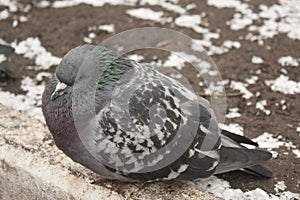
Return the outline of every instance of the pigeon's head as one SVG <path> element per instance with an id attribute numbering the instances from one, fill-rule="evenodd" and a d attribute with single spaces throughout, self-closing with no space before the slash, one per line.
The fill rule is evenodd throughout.
<path id="1" fill-rule="evenodd" d="M 71 50 L 65 55 L 60 63 L 57 68 L 55 73 L 55 77 L 50 82 L 48 85 L 48 92 L 51 100 L 55 100 L 57 97 L 61 96 L 67 92 L 67 89 L 73 86 L 79 69 L 80 68 L 82 63 L 86 57 L 95 47 L 96 46 L 90 45 L 83 45 L 75 48 Z"/>
<path id="2" fill-rule="evenodd" d="M 82 63 L 88 54 L 89 53 L 96 47 L 92 45 L 82 45 L 84 46 L 79 46 L 69 51 L 63 58 L 61 62 L 56 70 L 56 76 L 59 81 L 69 86 L 73 85 L 79 69 Z"/>
<path id="3" fill-rule="evenodd" d="M 93 84 L 92 80 L 98 80 L 98 78 L 102 76 L 103 72 L 104 71 L 113 64 L 116 63 L 120 56 L 114 52 L 109 50 L 102 46 L 90 45 L 83 45 L 75 48 L 69 51 L 63 58 L 61 62 L 58 66 L 55 73 L 55 76 L 48 84 L 44 93 L 48 97 L 47 102 L 55 100 L 59 97 L 65 94 L 70 94 L 72 89 L 74 85 L 81 87 L 87 86 L 89 83 Z"/>

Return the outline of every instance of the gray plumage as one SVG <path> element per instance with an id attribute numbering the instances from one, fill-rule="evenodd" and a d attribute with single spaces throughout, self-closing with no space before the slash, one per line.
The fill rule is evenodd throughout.
<path id="1" fill-rule="evenodd" d="M 43 113 L 50 131 L 58 147 L 71 158 L 104 177 L 126 181 L 184 180 L 190 180 L 207 177 L 215 174 L 242 169 L 253 174 L 270 177 L 272 173 L 264 166 L 264 162 L 271 158 L 270 153 L 258 150 L 244 148 L 241 143 L 256 145 L 255 143 L 244 137 L 219 129 L 215 116 L 207 101 L 193 93 L 178 82 L 158 72 L 151 66 L 120 57 L 115 53 L 99 46 L 83 45 L 68 52 L 56 70 L 55 76 L 47 85 L 43 95 Z M 74 111 L 80 111 L 78 116 L 85 116 L 79 119 Z M 96 90 L 94 96 L 90 94 L 92 89 Z M 92 66 L 94 72 L 87 68 Z M 95 116 L 91 115 L 93 109 Z M 79 131 L 78 127 L 84 127 Z M 93 128 L 84 129 L 89 126 Z"/>
<path id="2" fill-rule="evenodd" d="M 15 50 L 13 47 L 6 45 L 0 44 L 0 54 L 5 54 L 5 55 L 13 53 Z"/>

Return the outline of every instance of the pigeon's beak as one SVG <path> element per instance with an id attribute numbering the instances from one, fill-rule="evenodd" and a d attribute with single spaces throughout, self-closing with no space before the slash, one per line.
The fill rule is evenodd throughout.
<path id="1" fill-rule="evenodd" d="M 67 86 L 65 83 L 59 82 L 58 82 L 54 91 L 51 96 L 51 100 L 53 101 L 54 100 L 58 97 L 64 94 L 64 91 Z"/>

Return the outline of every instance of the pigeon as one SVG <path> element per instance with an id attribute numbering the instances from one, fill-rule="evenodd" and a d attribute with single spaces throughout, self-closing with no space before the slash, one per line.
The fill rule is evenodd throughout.
<path id="1" fill-rule="evenodd" d="M 4 80 L 5 79 L 17 79 L 17 77 L 15 73 L 9 68 L 9 64 L 6 62 L 1 63 L 0 61 L 0 81 Z M 1 55 L 2 54 L 7 55 L 12 54 L 15 50 L 14 48 L 7 45 L 0 44 L 0 57 Z"/>
<path id="2" fill-rule="evenodd" d="M 0 54 L 10 54 L 14 52 L 16 50 L 12 47 L 7 45 L 0 44 Z"/>
<path id="3" fill-rule="evenodd" d="M 246 145 L 258 146 L 256 143 L 245 137 L 221 129 L 209 102 L 175 80 L 159 72 L 150 64 L 140 63 L 118 55 L 117 53 L 99 45 L 83 45 L 70 50 L 63 58 L 56 70 L 54 77 L 47 83 L 42 98 L 42 109 L 45 120 L 57 147 L 73 160 L 107 179 L 128 182 L 148 182 L 168 180 L 185 181 L 206 178 L 213 175 L 239 170 L 258 176 L 267 177 L 272 177 L 272 172 L 266 167 L 265 162 L 271 158 L 271 153 L 254 148 L 248 149 Z"/>
<path id="4" fill-rule="evenodd" d="M 5 79 L 13 79 L 11 80 L 17 79 L 17 75 L 9 68 L 9 63 L 3 62 L 5 63 L 0 63 L 0 81 L 4 80 Z"/>

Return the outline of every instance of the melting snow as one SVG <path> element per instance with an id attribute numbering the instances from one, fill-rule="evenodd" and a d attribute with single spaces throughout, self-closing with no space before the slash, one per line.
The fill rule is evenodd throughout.
<path id="1" fill-rule="evenodd" d="M 13 20 L 12 25 L 13 29 L 14 28 L 18 26 L 18 20 Z"/>
<path id="2" fill-rule="evenodd" d="M 11 12 L 17 12 L 18 10 L 18 3 L 17 1 L 9 0 L 5 0 L 3 1 L 4 0 L 0 1 L 0 5 L 5 6 L 3 7 L 8 7 L 10 13 Z"/>
<path id="3" fill-rule="evenodd" d="M 111 33 L 115 32 L 115 28 L 114 24 L 102 24 L 104 25 L 92 26 L 88 27 L 88 31 L 94 31 L 101 30 L 105 31 L 109 33 Z"/>
<path id="4" fill-rule="evenodd" d="M 5 9 L 1 11 L 0 14 L 0 21 L 4 19 L 7 19 L 9 16 L 9 11 L 6 9 Z"/>
<path id="5" fill-rule="evenodd" d="M 219 126 L 220 128 L 236 134 L 244 136 L 242 135 L 244 135 L 244 131 L 243 127 L 242 127 L 238 124 L 231 124 L 227 125 L 223 124 L 220 123 Z"/>
<path id="6" fill-rule="evenodd" d="M 280 71 L 282 73 L 286 75 L 288 74 L 288 72 L 285 68 L 281 68 Z"/>
<path id="7" fill-rule="evenodd" d="M 197 6 L 197 5 L 193 3 L 186 5 L 186 7 L 184 7 L 188 10 L 191 10 L 198 7 Z"/>
<path id="8" fill-rule="evenodd" d="M 300 150 L 298 149 L 293 149 L 292 151 L 296 156 L 296 158 L 300 158 Z"/>
<path id="9" fill-rule="evenodd" d="M 7 60 L 6 56 L 2 54 L 0 54 L 0 63 L 1 63 Z"/>
<path id="10" fill-rule="evenodd" d="M 226 115 L 227 118 L 236 118 L 241 116 L 241 114 L 237 111 L 240 110 L 236 107 L 234 108 L 229 108 L 229 113 L 227 114 Z"/>
<path id="11" fill-rule="evenodd" d="M 292 80 L 289 80 L 289 77 L 284 75 L 280 75 L 277 79 L 273 80 L 267 80 L 266 79 L 265 84 L 270 87 L 272 91 L 276 91 L 280 92 L 284 94 L 295 94 L 300 93 L 300 82 L 296 82 Z"/>
<path id="12" fill-rule="evenodd" d="M 215 0 L 207 0 L 207 4 L 213 6 L 220 8 L 233 8 L 237 11 L 236 12 L 231 20 L 227 22 L 227 26 L 228 24 L 232 30 L 239 30 L 244 28 L 247 26 L 252 24 L 254 20 L 256 20 L 258 19 L 258 15 L 251 10 L 249 5 L 238 0 L 221 0 L 223 1 Z"/>
<path id="13" fill-rule="evenodd" d="M 50 6 L 50 2 L 45 0 L 43 0 L 37 3 L 37 7 L 44 8 L 49 7 Z"/>
<path id="14" fill-rule="evenodd" d="M 246 82 L 251 85 L 251 84 L 255 84 L 259 78 L 257 77 L 259 76 L 254 76 L 256 75 L 249 77 L 251 78 L 246 78 Z"/>
<path id="15" fill-rule="evenodd" d="M 294 39 L 300 39 L 300 29 L 298 25 L 300 21 L 299 17 L 300 7 L 298 0 L 279 0 L 279 4 L 275 4 L 269 7 L 263 4 L 259 6 L 261 11 L 258 15 L 260 20 L 262 20 L 262 25 L 251 25 L 249 28 L 250 31 L 257 32 L 259 35 L 248 34 L 248 39 L 252 40 L 259 40 L 268 38 L 272 38 L 280 33 L 286 33 L 289 38 Z"/>
<path id="16" fill-rule="evenodd" d="M 55 1 L 52 3 L 52 7 L 57 8 L 62 8 L 74 6 L 81 4 L 87 4 L 96 7 L 101 7 L 105 4 L 116 5 L 127 5 L 132 6 L 136 4 L 137 2 L 137 0 L 125 0 L 127 1 L 119 0 L 103 0 L 99 1 L 95 0 L 66 0 L 62 1 Z"/>
<path id="17" fill-rule="evenodd" d="M 102 25 L 99 25 L 98 28 L 99 30 L 103 30 L 108 32 L 111 33 L 115 32 L 115 29 L 114 24 L 106 24 Z"/>
<path id="18" fill-rule="evenodd" d="M 201 15 L 182 15 L 178 17 L 175 19 L 175 23 L 176 25 L 181 27 L 192 28 L 195 32 L 202 33 L 208 33 L 209 31 L 208 29 L 201 26 L 200 25 L 202 21 L 203 13 L 201 17 Z"/>
<path id="19" fill-rule="evenodd" d="M 132 54 L 130 55 L 126 58 L 137 61 L 138 62 L 144 59 L 144 56 L 136 54 Z"/>
<path id="20" fill-rule="evenodd" d="M 252 140 L 258 143 L 260 148 L 265 148 L 272 153 L 272 154 L 275 159 L 278 155 L 278 152 L 277 152 L 272 149 L 276 149 L 280 147 L 286 147 L 288 151 L 289 150 L 292 150 L 290 149 L 296 150 L 296 147 L 292 142 L 288 141 L 283 141 L 283 137 L 280 135 L 276 138 L 274 138 L 272 134 L 266 132 L 254 139 Z"/>
<path id="21" fill-rule="evenodd" d="M 131 15 L 129 16 L 135 17 L 140 19 L 149 20 L 156 22 L 160 22 L 164 24 L 164 23 L 173 21 L 171 17 L 165 18 L 167 17 L 163 17 L 164 15 L 165 14 L 161 11 L 155 11 L 149 8 L 138 8 L 136 9 L 130 9 L 126 11 L 126 14 Z"/>
<path id="22" fill-rule="evenodd" d="M 262 111 L 267 115 L 270 115 L 271 113 L 271 111 L 266 109 L 265 106 L 267 105 L 267 101 L 266 100 L 262 100 L 256 103 L 256 109 L 258 109 Z"/>
<path id="23" fill-rule="evenodd" d="M 16 48 L 15 49 L 15 53 L 20 54 L 27 58 L 35 60 L 35 64 L 42 69 L 48 69 L 53 65 L 58 65 L 61 60 L 61 58 L 54 56 L 44 48 L 41 44 L 40 40 L 37 38 L 30 37 L 25 40 L 18 43 L 20 44 L 16 44 L 16 42 L 12 43 L 12 47 Z"/>
<path id="24" fill-rule="evenodd" d="M 286 33 L 288 37 L 292 39 L 296 39 L 300 40 L 300 27 L 298 26 L 300 22 L 299 14 L 300 12 L 300 5 L 298 0 L 279 0 L 279 4 L 274 4 L 269 7 L 263 4 L 259 6 L 260 10 L 261 10 L 258 14 L 253 12 L 249 5 L 249 4 L 236 0 L 207 0 L 207 4 L 213 6 L 220 8 L 234 8 L 236 11 L 233 16 L 231 20 L 227 22 L 227 26 L 228 24 L 232 30 L 238 30 L 243 29 L 249 26 L 249 31 L 258 33 L 258 35 L 248 34 L 246 38 L 252 40 L 260 40 L 268 38 L 272 38 L 280 33 Z M 254 21 L 258 20 L 262 21 L 261 25 L 252 25 Z M 259 44 L 263 44 L 262 40 Z"/>
<path id="25" fill-rule="evenodd" d="M 44 121 L 44 120 L 41 108 L 40 109 L 41 103 L 41 97 L 44 90 L 45 85 L 44 83 L 39 85 L 37 85 L 36 81 L 28 77 L 27 77 L 21 81 L 21 87 L 24 91 L 28 92 L 24 95 L 18 94 L 17 95 L 7 92 L 3 91 L 2 92 L 0 88 L 0 103 L 11 108 L 24 112 L 24 113 L 36 118 L 42 121 Z"/>
<path id="26" fill-rule="evenodd" d="M 233 49 L 231 48 L 239 49 L 241 46 L 240 42 L 236 41 L 227 40 L 223 42 L 223 46 L 227 48 L 228 49 Z"/>
<path id="27" fill-rule="evenodd" d="M 235 189 L 231 188 L 229 182 L 219 178 L 213 176 L 206 179 L 202 179 L 198 181 L 195 181 L 196 186 L 200 191 L 207 192 L 214 194 L 216 196 L 226 200 L 272 200 L 289 199 L 300 198 L 300 195 L 295 193 L 289 192 L 279 192 L 275 195 L 271 194 L 269 194 L 265 191 L 259 188 L 245 192 L 239 189 Z M 283 187 L 281 184 L 279 187 Z"/>
<path id="28" fill-rule="evenodd" d="M 255 64 L 262 64 L 264 62 L 262 58 L 257 56 L 253 56 L 251 60 L 252 63 Z"/>
<path id="29" fill-rule="evenodd" d="M 272 134 L 266 132 L 264 133 L 258 137 L 252 140 L 258 143 L 261 148 L 265 148 L 269 150 L 271 150 L 275 148 L 279 148 L 279 147 L 284 145 L 284 143 L 283 141 L 279 141 L 280 138 L 282 138 L 282 136 L 277 137 L 279 138 L 274 138 Z"/>
<path id="30" fill-rule="evenodd" d="M 237 49 L 241 47 L 241 46 L 240 42 L 236 41 L 227 40 L 223 42 L 221 46 L 217 46 L 213 45 L 211 39 L 217 39 L 220 37 L 219 33 L 208 32 L 203 35 L 203 39 L 202 40 L 198 40 L 196 39 L 192 40 L 192 44 L 191 48 L 196 51 L 203 52 L 204 50 L 204 46 L 207 51 L 207 54 L 211 56 L 216 54 L 219 55 L 224 53 L 229 52 L 230 49 Z"/>
<path id="31" fill-rule="evenodd" d="M 281 57 L 278 59 L 278 63 L 282 66 L 299 66 L 299 62 L 298 59 L 294 58 L 290 56 L 283 56 L 285 57 Z"/>
<path id="32" fill-rule="evenodd" d="M 198 58 L 197 56 L 185 53 L 186 52 L 171 52 L 171 53 L 164 63 L 163 64 L 164 67 L 175 67 L 179 70 L 181 70 L 183 66 L 184 67 L 186 62 L 192 63 L 196 68 L 199 72 L 201 74 L 207 73 L 210 71 L 211 67 L 211 66 L 208 62 L 204 61 L 203 60 Z"/>
<path id="33" fill-rule="evenodd" d="M 230 87 L 235 90 L 239 90 L 242 94 L 243 92 L 243 98 L 248 99 L 249 99 L 253 96 L 253 92 L 252 94 L 246 87 L 248 86 L 248 84 L 236 81 L 231 81 Z"/>
<path id="34" fill-rule="evenodd" d="M 276 193 L 279 193 L 279 191 L 284 191 L 287 187 L 284 182 L 285 181 L 280 181 L 275 184 L 275 188 L 274 189 Z"/>
<path id="35" fill-rule="evenodd" d="M 186 10 L 179 5 L 175 4 L 178 3 L 176 0 L 140 0 L 139 3 L 141 5 L 149 5 L 156 6 L 154 5 L 160 6 L 165 9 L 169 11 L 176 12 L 174 13 L 182 14 L 186 13 Z"/>

